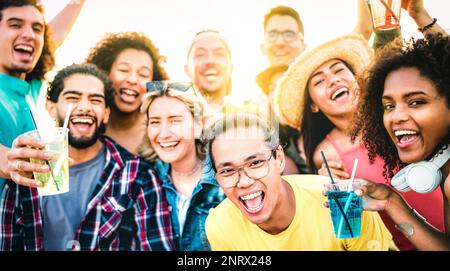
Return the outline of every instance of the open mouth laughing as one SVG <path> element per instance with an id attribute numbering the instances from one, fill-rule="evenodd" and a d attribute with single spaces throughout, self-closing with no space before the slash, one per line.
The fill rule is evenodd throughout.
<path id="1" fill-rule="evenodd" d="M 178 145 L 181 142 L 179 141 L 169 141 L 165 142 L 158 142 L 158 143 L 162 150 L 167 151 L 171 151 L 175 149 Z"/>
<path id="2" fill-rule="evenodd" d="M 70 119 L 71 126 L 77 131 L 83 134 L 89 133 L 96 122 L 96 118 L 92 116 L 84 115 L 75 115 L 77 116 L 72 116 Z"/>
<path id="3" fill-rule="evenodd" d="M 220 76 L 220 72 L 218 70 L 214 69 L 209 69 L 204 72 L 203 71 L 203 76 L 209 81 L 211 82 L 216 81 L 219 76 Z"/>
<path id="4" fill-rule="evenodd" d="M 341 87 L 334 89 L 332 93 L 331 94 L 330 99 L 333 101 L 335 101 L 345 97 L 349 95 L 350 93 L 348 88 L 346 87 Z"/>
<path id="5" fill-rule="evenodd" d="M 264 205 L 265 193 L 261 191 L 258 191 L 253 193 L 244 195 L 245 196 L 240 196 L 239 199 L 241 203 L 247 212 L 253 214 L 257 213 L 262 209 Z"/>
<path id="6" fill-rule="evenodd" d="M 411 130 L 405 130 L 401 129 L 403 130 L 395 130 L 394 133 L 396 140 L 397 147 L 398 146 L 402 148 L 409 146 L 415 142 L 419 137 L 419 133 L 417 131 Z"/>
<path id="7" fill-rule="evenodd" d="M 30 61 L 32 60 L 34 52 L 34 48 L 32 45 L 26 44 L 20 43 L 22 44 L 18 44 L 13 47 L 14 52 L 21 60 Z"/>
<path id="8" fill-rule="evenodd" d="M 136 102 L 138 97 L 139 97 L 139 92 L 135 90 L 126 88 L 121 88 L 118 92 L 121 99 L 123 101 L 126 103 L 132 103 Z"/>

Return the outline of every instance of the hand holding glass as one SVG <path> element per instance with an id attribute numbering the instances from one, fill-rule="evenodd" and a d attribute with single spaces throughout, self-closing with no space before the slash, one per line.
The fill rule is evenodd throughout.
<path id="1" fill-rule="evenodd" d="M 333 184 L 327 184 L 325 185 L 331 217 L 336 238 L 352 238 L 360 236 L 361 222 L 361 216 L 363 207 L 362 198 L 357 196 L 353 191 L 358 188 L 360 184 L 356 179 L 350 188 L 351 180 L 347 179 L 348 180 L 341 180 L 337 181 Z M 340 202 L 338 205 L 336 201 Z"/>
<path id="2" fill-rule="evenodd" d="M 53 133 L 47 138 L 42 138 L 38 130 L 34 130 L 26 133 L 25 135 L 44 141 L 46 151 L 54 153 L 57 158 L 56 160 L 45 161 L 40 159 L 30 158 L 30 163 L 40 164 L 44 165 L 48 163 L 51 172 L 33 172 L 34 178 L 42 183 L 42 187 L 38 187 L 38 193 L 42 196 L 54 195 L 64 193 L 69 191 L 69 178 L 68 143 L 68 128 L 55 128 Z"/>

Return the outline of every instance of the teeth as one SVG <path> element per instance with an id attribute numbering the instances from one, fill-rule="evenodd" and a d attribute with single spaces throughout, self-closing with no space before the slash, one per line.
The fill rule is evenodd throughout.
<path id="1" fill-rule="evenodd" d="M 411 135 L 417 134 L 417 132 L 416 131 L 408 130 L 396 130 L 398 131 L 394 131 L 395 136 Z"/>
<path id="2" fill-rule="evenodd" d="M 278 51 L 274 53 L 276 56 L 282 56 L 286 55 L 286 52 L 282 51 Z"/>
<path id="3" fill-rule="evenodd" d="M 19 45 L 14 48 L 17 50 L 21 50 L 31 53 L 33 50 L 34 49 L 30 46 L 24 45 Z"/>
<path id="4" fill-rule="evenodd" d="M 218 75 L 218 72 L 217 71 L 213 71 L 209 70 L 204 73 L 206 77 L 207 76 L 214 75 Z"/>
<path id="5" fill-rule="evenodd" d="M 138 95 L 135 91 L 127 89 L 123 89 L 122 92 L 128 95 L 134 96 L 138 96 Z"/>
<path id="6" fill-rule="evenodd" d="M 75 118 L 77 119 L 73 119 L 72 122 L 72 123 L 77 124 L 89 124 L 89 125 L 93 124 L 93 120 L 89 119 L 85 119 Z"/>
<path id="7" fill-rule="evenodd" d="M 159 144 L 164 148 L 166 147 L 170 147 L 174 146 L 178 144 L 178 142 L 163 142 L 165 143 L 160 142 Z"/>
<path id="8" fill-rule="evenodd" d="M 332 95 L 331 99 L 334 100 L 335 100 L 337 96 L 341 94 L 341 93 L 348 92 L 348 89 L 346 88 L 342 88 L 338 90 Z"/>
<path id="9" fill-rule="evenodd" d="M 248 195 L 242 196 L 241 199 L 245 201 L 245 200 L 249 200 L 257 197 L 261 195 L 262 193 L 262 191 L 259 191 Z"/>

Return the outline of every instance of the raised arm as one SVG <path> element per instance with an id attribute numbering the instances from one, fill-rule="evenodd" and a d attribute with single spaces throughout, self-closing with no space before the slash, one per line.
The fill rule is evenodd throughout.
<path id="1" fill-rule="evenodd" d="M 69 33 L 73 26 L 86 0 L 70 0 L 66 7 L 59 12 L 49 23 L 50 27 L 52 28 L 53 34 L 54 39 L 56 47 L 61 46 L 66 37 Z"/>
<path id="2" fill-rule="evenodd" d="M 419 31 L 420 31 L 424 34 L 432 34 L 441 33 L 447 35 L 449 34 L 437 23 L 437 19 L 433 18 L 424 7 L 423 0 L 402 0 L 402 8 L 408 11 L 408 13 L 412 18 L 415 22 L 417 26 Z"/>
<path id="3" fill-rule="evenodd" d="M 364 36 L 365 39 L 369 40 L 371 36 L 373 31 L 372 28 L 372 24 L 370 10 L 366 2 L 366 0 L 356 0 L 357 2 L 357 23 L 353 31 L 353 32 L 358 33 Z"/>

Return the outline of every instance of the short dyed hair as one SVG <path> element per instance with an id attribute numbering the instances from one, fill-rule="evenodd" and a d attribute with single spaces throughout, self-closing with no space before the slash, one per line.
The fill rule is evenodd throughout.
<path id="1" fill-rule="evenodd" d="M 255 114 L 249 113 L 231 113 L 216 121 L 205 133 L 205 141 L 208 142 L 208 149 L 210 153 L 213 169 L 216 170 L 214 162 L 214 158 L 211 152 L 211 147 L 217 137 L 226 132 L 232 130 L 239 128 L 258 128 L 262 131 L 264 136 L 264 140 L 268 147 L 272 150 L 276 150 L 280 144 L 279 141 L 279 134 L 270 121 Z"/>

